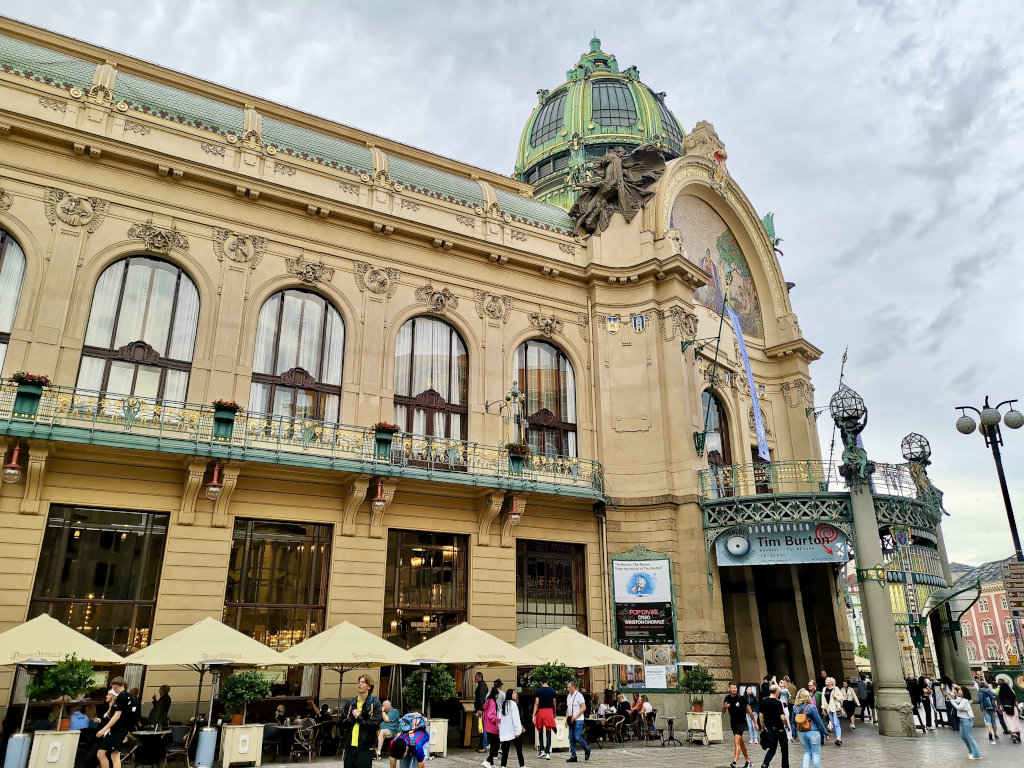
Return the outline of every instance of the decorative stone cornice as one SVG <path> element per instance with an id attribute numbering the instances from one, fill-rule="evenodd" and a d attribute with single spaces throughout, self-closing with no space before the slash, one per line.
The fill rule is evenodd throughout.
<path id="1" fill-rule="evenodd" d="M 304 283 L 313 284 L 320 282 L 330 282 L 333 277 L 334 269 L 327 266 L 322 259 L 316 262 L 306 261 L 301 254 L 298 258 L 286 258 L 286 268 L 288 273 L 296 277 Z"/>
<path id="2" fill-rule="evenodd" d="M 169 228 L 158 227 L 150 223 L 137 223 L 128 228 L 128 238 L 143 240 L 147 250 L 160 253 L 169 253 L 173 247 L 185 251 L 189 249 L 188 238 L 173 227 Z"/>
<path id="3" fill-rule="evenodd" d="M 765 348 L 764 353 L 768 358 L 774 360 L 797 356 L 809 363 L 817 360 L 822 356 L 823 351 L 803 339 L 795 339 L 795 340 Z"/>
<path id="4" fill-rule="evenodd" d="M 213 243 L 215 252 L 219 261 L 223 261 L 225 257 L 237 263 L 248 263 L 252 270 L 261 262 L 267 248 L 267 239 L 263 237 L 243 234 L 226 229 L 214 227 L 213 232 Z"/>
<path id="5" fill-rule="evenodd" d="M 55 226 L 58 220 L 67 225 L 75 227 L 84 226 L 89 234 L 95 232 L 103 222 L 108 212 L 109 202 L 96 197 L 86 197 L 73 195 L 62 189 L 47 187 L 44 197 L 44 203 L 47 219 L 51 226 Z"/>

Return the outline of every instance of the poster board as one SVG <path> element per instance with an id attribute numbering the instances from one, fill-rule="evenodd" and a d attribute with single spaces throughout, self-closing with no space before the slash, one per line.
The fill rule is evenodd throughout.
<path id="1" fill-rule="evenodd" d="M 637 660 L 636 665 L 618 667 L 617 687 L 650 692 L 679 692 L 679 664 L 671 560 L 668 555 L 637 546 L 632 550 L 611 557 L 612 592 L 614 607 L 615 646 L 619 651 Z"/>

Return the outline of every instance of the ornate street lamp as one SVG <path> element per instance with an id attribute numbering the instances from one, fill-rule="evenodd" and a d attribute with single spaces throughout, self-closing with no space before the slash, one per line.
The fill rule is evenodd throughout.
<path id="1" fill-rule="evenodd" d="M 931 452 L 930 445 L 927 439 L 922 435 L 918 433 L 910 433 L 903 438 L 901 443 L 901 447 L 903 458 L 909 462 L 916 462 L 925 464 L 929 463 Z"/>
<path id="2" fill-rule="evenodd" d="M 22 471 L 19 464 L 20 445 L 16 444 L 13 449 L 10 462 L 2 467 L 2 479 L 4 483 L 15 483 L 19 481 L 22 475 Z"/>
<path id="3" fill-rule="evenodd" d="M 1015 549 L 1017 562 L 1024 562 L 1024 558 L 1001 459 L 1002 436 L 999 428 L 1000 420 L 1007 427 L 1015 430 L 1024 425 L 1024 414 L 1012 407 L 1017 400 L 1006 400 L 993 407 L 986 395 L 984 405 L 980 410 L 972 406 L 956 406 L 962 412 L 956 423 L 957 430 L 964 435 L 972 434 L 977 426 L 974 418 L 967 414 L 968 409 L 978 415 L 980 423 L 980 431 L 984 438 L 986 446 L 991 449 L 996 468 L 1008 521 Z M 1000 409 L 1004 406 L 1010 406 L 1004 415 Z"/>

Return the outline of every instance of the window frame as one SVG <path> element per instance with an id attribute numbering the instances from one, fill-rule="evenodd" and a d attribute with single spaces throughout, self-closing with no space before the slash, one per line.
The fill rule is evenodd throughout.
<path id="1" fill-rule="evenodd" d="M 636 95 L 625 81 L 606 78 L 591 81 L 591 118 L 593 122 L 605 127 L 633 127 L 639 120 Z M 607 98 L 604 94 L 615 95 L 615 98 Z M 622 94 L 626 95 L 624 99 L 617 97 Z M 601 105 L 597 104 L 600 99 Z"/>
<path id="2" fill-rule="evenodd" d="M 584 635 L 588 633 L 586 558 L 586 549 L 584 545 L 572 542 L 554 542 L 526 539 L 516 539 L 516 619 L 518 627 L 551 628 L 555 623 L 542 623 L 538 620 L 530 621 L 531 617 L 554 617 L 563 619 L 562 626 L 568 626 Z M 548 567 L 568 564 L 568 576 L 571 582 L 569 589 L 546 589 L 536 586 L 531 588 L 528 582 L 531 561 L 535 565 L 542 563 Z M 553 604 L 552 597 L 557 604 L 559 596 L 569 596 L 573 604 L 571 612 L 527 610 L 531 605 Z M 541 551 L 544 547 L 551 548 L 550 552 Z M 563 621 L 574 617 L 574 622 Z"/>
<path id="3" fill-rule="evenodd" d="M 407 433 L 414 434 L 413 427 L 416 409 L 426 411 L 426 436 L 445 439 L 466 441 L 468 434 L 468 407 L 470 370 L 469 349 L 462 335 L 454 325 L 443 319 L 429 315 L 416 315 L 403 323 L 396 337 L 394 354 L 396 377 L 397 378 L 398 339 L 406 326 L 410 326 L 411 344 L 410 359 L 414 360 L 416 356 L 416 320 L 425 320 L 442 324 L 448 327 L 449 335 L 447 381 L 451 383 L 457 360 L 454 347 L 456 339 L 461 342 L 466 358 L 465 390 L 462 394 L 463 406 L 449 402 L 432 386 L 415 395 L 399 395 L 396 381 L 393 408 L 406 407 L 405 424 L 399 424 Z M 442 414 L 444 418 L 444 435 L 432 435 L 434 414 Z M 451 423 L 453 413 L 461 416 L 462 429 L 460 435 L 451 435 Z M 411 363 L 409 368 L 408 391 L 412 392 L 414 376 L 414 367 Z"/>
<path id="4" fill-rule="evenodd" d="M 547 441 L 543 430 L 555 430 L 557 451 L 554 455 L 576 458 L 579 452 L 577 423 L 561 419 L 562 414 L 553 413 L 547 408 L 542 407 L 532 414 L 524 414 L 522 419 L 526 426 L 525 441 L 532 446 L 531 431 L 540 432 L 540 445 L 546 445 Z M 530 345 L 541 345 L 549 347 L 556 353 L 555 380 L 555 392 L 560 393 L 563 386 L 563 360 L 567 369 L 571 372 L 573 385 L 571 390 L 566 386 L 567 399 L 571 396 L 573 409 L 579 417 L 576 383 L 576 373 L 571 361 L 561 348 L 550 342 L 535 337 L 521 343 L 515 353 L 515 367 L 516 377 L 525 402 L 530 400 L 528 360 Z M 570 453 L 566 448 L 574 443 L 575 450 Z M 561 409 L 561 397 L 556 397 L 559 409 Z M 575 441 L 568 440 L 570 435 L 577 436 Z M 544 399 L 538 395 L 538 403 Z"/>
<path id="5" fill-rule="evenodd" d="M 11 329 L 6 331 L 0 328 L 0 369 L 2 369 L 10 342 L 12 332 L 17 319 L 17 314 L 24 285 L 28 264 L 24 249 L 16 238 L 7 230 L 0 226 L 0 275 L 9 253 L 9 244 L 13 242 L 17 247 L 21 257 L 21 281 L 17 291 L 17 298 L 14 305 L 14 312 L 11 319 Z"/>
<path id="6" fill-rule="evenodd" d="M 539 111 L 532 125 L 529 141 L 531 148 L 535 149 L 557 137 L 564 124 L 565 104 L 567 97 L 568 89 L 562 89 L 549 96 Z"/>

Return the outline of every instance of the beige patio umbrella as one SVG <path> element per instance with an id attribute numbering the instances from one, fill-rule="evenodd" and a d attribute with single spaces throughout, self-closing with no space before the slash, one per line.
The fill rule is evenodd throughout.
<path id="1" fill-rule="evenodd" d="M 523 647 L 523 651 L 530 653 L 544 662 L 559 663 L 576 668 L 616 665 L 637 665 L 637 660 L 568 627 L 563 627 Z"/>
<path id="2" fill-rule="evenodd" d="M 19 666 L 27 668 L 34 666 L 51 666 L 70 655 L 95 663 L 123 663 L 124 659 L 109 649 L 70 627 L 56 620 L 46 613 L 0 634 L 0 658 L 6 666 Z M 24 730 L 28 707 L 27 702 L 23 712 L 21 732 Z"/>
<path id="3" fill-rule="evenodd" d="M 321 665 L 339 673 L 339 705 L 344 674 L 351 669 L 398 664 L 413 664 L 413 657 L 406 650 L 347 621 L 344 621 L 282 652 L 291 663 L 297 665 Z"/>
<path id="4" fill-rule="evenodd" d="M 289 659 L 252 638 L 233 629 L 210 616 L 192 625 L 153 643 L 125 659 L 125 663 L 149 666 L 178 666 L 200 672 L 200 682 L 196 708 L 198 713 L 198 705 L 205 673 L 212 667 L 227 665 L 262 666 L 286 666 L 291 663 Z M 213 696 L 211 696 L 208 722 L 212 720 Z"/>

